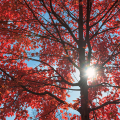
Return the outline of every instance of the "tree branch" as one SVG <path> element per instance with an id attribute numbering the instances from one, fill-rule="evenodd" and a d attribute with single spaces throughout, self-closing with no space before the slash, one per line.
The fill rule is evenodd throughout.
<path id="1" fill-rule="evenodd" d="M 102 16 L 100 20 L 97 21 L 97 22 L 90 26 L 90 28 L 94 26 L 100 22 L 109 12 L 115 5 L 118 1 L 118 0 L 115 1 L 115 2 L 108 10 L 105 14 L 105 15 Z M 105 7 L 105 9 L 106 9 L 106 8 Z"/>
<path id="2" fill-rule="evenodd" d="M 57 19 L 69 32 L 77 44 L 78 42 L 78 41 L 74 35 L 70 28 L 62 18 L 57 14 L 56 13 L 53 9 L 52 5 L 52 1 L 50 0 L 50 7 L 53 14 Z"/>
<path id="3" fill-rule="evenodd" d="M 41 95 L 39 96 L 44 95 L 46 95 L 47 94 L 54 98 L 61 103 L 66 104 L 68 103 L 60 99 L 51 93 L 47 91 L 41 93 L 37 93 L 30 90 L 25 87 L 26 86 L 20 85 L 23 89 L 23 90 L 33 94 L 36 95 Z M 3 72 L 14 81 L 15 81 L 14 77 L 10 76 L 10 75 L 0 68 L 1 71 Z"/>
<path id="4" fill-rule="evenodd" d="M 60 99 L 51 93 L 47 91 L 46 91 L 42 93 L 37 93 L 30 90 L 25 87 L 26 86 L 21 85 L 22 88 L 26 91 L 35 95 L 41 95 L 39 96 L 44 95 L 46 95 L 47 94 L 54 98 L 61 103 L 66 104 L 68 103 Z"/>
<path id="5" fill-rule="evenodd" d="M 104 104 L 103 104 L 95 108 L 90 108 L 90 112 L 101 108 L 109 104 L 119 104 L 120 103 L 120 99 L 112 101 L 105 102 Z"/>
<path id="6" fill-rule="evenodd" d="M 57 80 L 55 81 L 62 82 L 63 82 L 69 85 L 74 86 L 79 86 L 79 84 L 77 83 L 71 83 L 67 81 L 63 78 L 64 77 L 60 75 L 57 71 L 58 70 L 55 70 L 52 66 L 45 62 L 40 60 L 38 60 L 31 58 L 26 57 L 26 59 L 27 59 L 35 61 L 40 62 L 48 66 L 54 71 L 61 77 L 61 80 Z M 24 56 L 23 58 L 25 58 Z"/>
<path id="7" fill-rule="evenodd" d="M 114 86 L 108 83 L 104 83 L 106 82 L 100 84 L 89 86 L 87 87 L 89 88 L 101 86 L 104 87 L 111 87 L 120 88 L 120 86 Z"/>

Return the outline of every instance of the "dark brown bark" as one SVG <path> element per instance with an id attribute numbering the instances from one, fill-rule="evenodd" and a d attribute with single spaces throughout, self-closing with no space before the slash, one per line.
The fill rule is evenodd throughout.
<path id="1" fill-rule="evenodd" d="M 84 82 L 81 88 L 81 116 L 82 120 L 89 120 L 89 116 L 88 105 L 88 93 L 87 80 L 85 79 L 83 79 L 83 83 Z"/>
<path id="2" fill-rule="evenodd" d="M 87 81 L 87 77 L 85 75 L 85 51 L 84 46 L 85 48 L 85 42 L 83 38 L 83 9 L 81 4 L 82 0 L 79 0 L 79 24 L 78 22 L 79 26 L 79 46 L 80 50 L 79 53 L 80 69 L 80 85 L 79 85 L 81 88 L 81 94 L 80 92 L 81 100 L 81 108 L 79 112 L 80 112 L 82 120 L 89 120 L 89 116 L 88 105 L 88 90 Z"/>

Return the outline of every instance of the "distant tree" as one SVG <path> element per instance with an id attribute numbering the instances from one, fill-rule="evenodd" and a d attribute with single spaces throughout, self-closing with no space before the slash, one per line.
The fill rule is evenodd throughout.
<path id="1" fill-rule="evenodd" d="M 72 115 L 70 119 L 74 119 L 87 120 L 91 119 L 98 120 L 105 118 L 107 120 L 113 119 L 118 120 L 120 115 L 118 109 L 120 106 L 120 35 L 120 29 L 119 31 L 120 23 L 120 0 L 1 0 L 0 3 L 0 106 L 1 104 L 0 113 L 0 119 L 5 120 L 6 116 L 16 115 L 16 119 L 26 120 L 29 116 L 28 112 L 26 108 L 30 107 L 40 111 L 37 116 L 41 120 L 57 120 L 56 115 L 59 108 L 62 114 L 62 119 L 67 119 L 67 114 L 61 111 L 71 108 L 79 112 L 80 116 L 76 115 Z M 71 104 L 66 101 L 66 97 L 69 97 L 68 90 L 79 91 L 81 96 Z M 89 68 L 95 69 L 96 73 L 95 78 L 90 78 L 85 71 Z M 38 62 L 38 66 L 34 67 L 28 67 L 25 60 Z M 77 69 L 80 74 L 79 81 L 76 82 L 72 74 L 76 72 Z M 77 86 L 81 89 L 73 89 L 73 87 Z M 36 48 L 40 51 L 35 52 Z"/>

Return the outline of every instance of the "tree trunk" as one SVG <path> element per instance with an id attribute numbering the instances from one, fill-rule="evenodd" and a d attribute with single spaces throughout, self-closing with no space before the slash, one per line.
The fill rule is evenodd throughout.
<path id="1" fill-rule="evenodd" d="M 80 92 L 81 100 L 81 108 L 79 112 L 80 112 L 82 120 L 89 120 L 89 116 L 88 105 L 88 91 L 87 80 L 87 76 L 85 76 L 85 48 L 84 50 L 85 46 L 85 42 L 83 38 L 83 7 L 81 3 L 82 3 L 82 0 L 79 0 L 79 23 L 78 21 L 79 29 L 79 47 L 80 49 L 79 54 L 80 70 L 80 82 L 81 94 Z"/>
<path id="2" fill-rule="evenodd" d="M 87 79 L 84 79 L 83 82 L 83 84 L 81 88 L 81 116 L 82 120 L 89 120 L 89 116 L 88 105 L 88 90 L 87 83 Z"/>

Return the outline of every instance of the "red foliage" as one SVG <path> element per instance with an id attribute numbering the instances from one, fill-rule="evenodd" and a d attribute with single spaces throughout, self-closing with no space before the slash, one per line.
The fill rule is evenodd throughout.
<path id="1" fill-rule="evenodd" d="M 0 3 L 0 71 L 0 115 L 1 113 L 0 119 L 4 120 L 6 116 L 12 116 L 16 112 L 16 119 L 26 120 L 29 116 L 26 109 L 28 107 L 35 108 L 39 111 L 37 117 L 43 120 L 57 120 L 56 115 L 57 110 L 61 108 L 60 112 L 63 113 L 62 117 L 67 120 L 68 114 L 62 111 L 71 108 L 77 110 L 81 115 L 81 116 L 69 114 L 72 119 L 83 119 L 86 103 L 88 108 L 86 113 L 89 112 L 89 118 L 97 120 L 97 118 L 101 119 L 105 118 L 106 120 L 115 119 L 119 120 L 120 113 L 118 113 L 118 109 L 120 101 L 120 62 L 120 36 L 119 38 L 120 33 L 119 29 L 120 17 L 119 12 L 120 4 L 120 0 L 65 0 L 1 0 Z M 70 90 L 72 86 L 80 86 L 80 97 L 72 103 L 67 103 L 66 97 L 69 97 L 68 90 Z M 90 65 L 96 68 L 97 75 L 93 81 L 85 76 L 85 68 Z M 73 76 L 77 68 L 80 72 L 80 81 L 76 82 Z M 26 61 L 35 61 L 39 64 L 35 68 L 27 66 Z M 103 97 L 103 92 L 105 93 Z"/>

